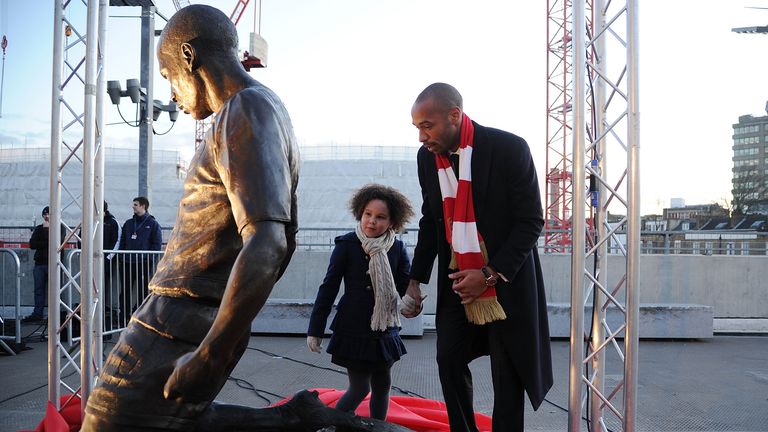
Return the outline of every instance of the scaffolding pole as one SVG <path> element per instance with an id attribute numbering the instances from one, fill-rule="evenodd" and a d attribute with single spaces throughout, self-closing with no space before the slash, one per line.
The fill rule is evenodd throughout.
<path id="1" fill-rule="evenodd" d="M 589 432 L 609 430 L 631 432 L 635 430 L 636 410 L 639 294 L 638 282 L 640 210 L 639 187 L 639 132 L 637 26 L 637 1 L 629 0 L 622 4 L 600 0 L 594 1 L 594 27 L 586 22 L 585 1 L 581 0 L 573 5 L 573 192 L 573 249 L 571 257 L 571 319 L 569 371 L 569 432 L 581 431 L 584 423 Z M 615 275 L 607 273 L 609 256 L 612 261 L 620 261 Z M 614 215 L 620 215 L 617 220 L 608 220 L 609 208 Z M 608 320 L 609 315 L 620 320 Z"/>
<path id="2" fill-rule="evenodd" d="M 101 336 L 101 311 L 103 256 L 101 223 L 103 216 L 103 160 L 102 147 L 103 97 L 106 87 L 104 73 L 104 39 L 106 32 L 107 0 L 93 0 L 86 2 L 67 2 L 56 0 L 54 4 L 54 34 L 52 82 L 51 149 L 50 182 L 49 282 L 48 400 L 59 409 L 72 403 L 78 395 L 84 408 L 101 366 L 102 341 Z M 78 243 L 82 245 L 79 272 L 75 272 L 70 259 L 64 259 L 68 244 Z M 81 173 L 80 181 L 64 180 L 73 176 L 62 175 L 68 169 Z M 80 218 L 77 224 L 68 224 L 61 216 L 65 212 Z M 61 403 L 62 389 L 73 396 Z M 72 329 L 80 328 L 80 337 L 73 337 Z"/>

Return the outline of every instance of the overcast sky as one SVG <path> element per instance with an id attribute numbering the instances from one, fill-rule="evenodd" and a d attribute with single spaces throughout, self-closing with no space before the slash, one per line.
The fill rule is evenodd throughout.
<path id="1" fill-rule="evenodd" d="M 335 144 L 418 146 L 416 129 L 411 125 L 410 106 L 420 90 L 436 80 L 451 83 L 464 95 L 466 113 L 479 123 L 508 130 L 526 138 L 532 149 L 540 178 L 544 179 L 546 140 L 546 2 L 497 0 L 460 1 L 456 0 L 262 0 L 260 33 L 269 44 L 268 68 L 251 71 L 253 76 L 275 90 L 287 106 L 301 145 Z M 768 10 L 749 9 L 744 6 L 768 6 L 768 1 L 673 0 L 640 2 L 640 124 L 642 213 L 659 212 L 674 197 L 684 198 L 687 204 L 721 202 L 731 195 L 732 124 L 743 114 L 765 115 L 768 36 L 735 34 L 730 28 L 768 24 Z M 0 32 L 8 37 L 0 128 L 0 146 L 49 147 L 50 141 L 51 69 L 53 8 L 48 1 L 0 0 Z M 139 19 L 118 16 L 139 16 L 139 8 L 112 8 L 110 12 L 107 52 L 107 79 L 139 78 Z M 187 157 L 194 145 L 194 122 L 183 114 L 171 133 L 153 139 L 157 149 L 178 149 Z M 118 124 L 105 130 L 110 145 L 137 146 L 137 130 Z M 242 48 L 247 50 L 249 33 L 254 30 L 254 7 L 250 4 L 238 26 Z M 156 75 L 155 98 L 168 101 L 169 85 Z M 236 0 L 193 2 L 211 4 L 230 14 Z M 159 0 L 157 9 L 168 17 L 175 11 L 171 0 Z M 116 109 L 108 104 L 106 114 L 107 122 L 119 122 Z M 171 124 L 165 115 L 154 125 L 161 132 Z M 123 99 L 123 115 L 133 114 L 127 99 Z M 156 27 L 161 29 L 165 22 L 158 17 Z"/>

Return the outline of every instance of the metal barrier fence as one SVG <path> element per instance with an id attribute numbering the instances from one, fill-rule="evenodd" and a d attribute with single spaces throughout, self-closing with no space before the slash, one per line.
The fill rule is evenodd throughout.
<path id="1" fill-rule="evenodd" d="M 2 261 L 0 261 L 0 270 L 4 275 L 11 271 L 15 276 L 15 286 L 11 288 L 14 292 L 14 303 L 11 307 L 5 303 L 8 298 L 5 283 L 0 284 L 0 294 L 2 313 L 0 313 L 0 348 L 11 355 L 15 355 L 15 351 L 4 341 L 9 340 L 14 342 L 18 348 L 22 343 L 21 329 L 21 279 L 23 275 L 21 271 L 20 261 L 16 252 L 10 249 L 0 248 L 0 255 L 2 255 Z M 11 334 L 10 329 L 6 329 L 6 319 L 2 317 L 9 317 L 9 309 L 13 310 L 13 334 Z"/>
<path id="2" fill-rule="evenodd" d="M 300 250 L 329 250 L 333 248 L 335 244 L 334 238 L 355 230 L 353 227 L 346 228 L 332 227 L 320 227 L 318 228 L 300 228 L 297 234 L 297 248 Z M 405 246 L 412 249 L 416 245 L 418 233 L 418 229 L 407 229 L 403 232 L 398 234 L 397 238 L 404 242 Z"/>
<path id="3" fill-rule="evenodd" d="M 768 255 L 768 232 L 727 230 L 717 231 L 641 231 L 641 254 L 720 255 Z M 300 227 L 297 237 L 297 247 L 302 250 L 329 250 L 333 248 L 335 237 L 354 230 L 352 227 L 316 227 L 306 228 Z M 0 247 L 9 248 L 27 248 L 33 227 L 0 226 Z M 615 238 L 608 239 L 608 254 L 620 254 L 625 242 L 624 232 L 616 232 Z M 409 249 L 415 247 L 419 228 L 413 227 L 398 235 Z M 545 253 L 563 253 L 561 246 L 553 247 L 549 250 L 545 247 L 542 233 L 539 243 L 539 251 Z M 173 227 L 161 227 L 163 239 L 167 243 Z M 70 247 L 75 248 L 77 243 L 72 243 Z M 566 247 L 565 253 L 571 253 Z"/>
<path id="4" fill-rule="evenodd" d="M 136 251 L 104 250 L 103 335 L 110 336 L 123 330 L 133 312 L 148 294 L 148 284 L 154 274 L 156 266 L 162 256 L 163 251 Z M 751 233 L 738 239 L 716 236 L 707 239 L 675 240 L 681 233 L 663 232 L 650 232 L 641 244 L 641 252 L 645 254 L 730 255 L 766 255 L 766 243 L 768 233 Z M 0 349 L 11 352 L 11 348 L 3 341 L 13 339 L 17 344 L 22 342 L 21 328 L 20 295 L 21 278 L 25 276 L 21 269 L 19 257 L 12 249 L 2 248 L 0 267 L 4 275 L 15 274 L 15 286 L 11 287 L 7 276 L 0 288 L 2 299 L 0 318 Z M 297 238 L 297 247 L 301 250 L 327 251 L 333 248 L 335 238 L 353 230 L 353 228 L 300 228 Z M 62 277 L 62 294 L 64 301 L 64 312 L 77 310 L 80 302 L 78 291 L 72 282 L 80 278 L 80 249 L 69 249 L 65 255 L 66 270 L 73 278 Z M 71 345 L 79 342 L 80 322 L 78 313 L 68 322 L 62 321 L 67 342 Z M 410 250 L 416 245 L 418 230 L 414 228 L 397 235 Z M 608 247 L 609 253 L 620 253 L 622 246 L 621 237 L 617 237 Z M 29 227 L 13 228 L 26 231 L 25 236 L 29 231 Z M 15 331 L 8 326 L 15 322 Z M 543 240 L 538 245 L 543 252 Z M 6 304 L 11 298 L 15 304 Z M 13 290 L 13 295 L 8 294 L 8 290 Z M 45 328 L 40 336 L 45 336 Z"/>
<path id="5" fill-rule="evenodd" d="M 156 266 L 164 252 L 160 251 L 132 251 L 104 250 L 104 258 L 103 313 L 103 326 L 102 335 L 108 336 L 118 333 L 125 328 L 132 314 L 149 294 L 148 285 L 155 272 Z M 76 279 L 80 277 L 80 249 L 74 251 L 67 257 L 67 267 Z M 63 291 L 67 297 L 65 302 L 71 310 L 76 310 L 80 300 L 74 287 L 69 286 Z M 79 341 L 79 321 L 73 319 L 72 325 L 67 325 L 66 331 L 71 345 Z"/>

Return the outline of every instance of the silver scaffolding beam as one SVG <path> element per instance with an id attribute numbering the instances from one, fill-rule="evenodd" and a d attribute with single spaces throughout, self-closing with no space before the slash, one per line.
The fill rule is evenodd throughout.
<path id="1" fill-rule="evenodd" d="M 62 390 L 80 396 L 83 410 L 101 365 L 101 301 L 103 261 L 101 227 L 103 216 L 103 159 L 101 142 L 103 97 L 105 93 L 103 40 L 106 35 L 107 0 L 75 2 L 56 0 L 54 4 L 54 33 L 52 87 L 50 195 L 49 279 L 48 399 L 59 409 Z M 83 244 L 78 273 L 65 259 L 66 246 L 79 241 Z M 63 210 L 82 215 L 78 224 L 62 220 Z M 82 183 L 65 182 L 64 172 L 81 173 Z M 73 326 L 80 326 L 80 338 L 71 338 Z M 66 235 L 62 239 L 59 227 L 63 227 Z"/>
<path id="2" fill-rule="evenodd" d="M 639 188 L 639 145 L 637 0 L 628 0 L 624 3 L 594 0 L 594 35 L 586 27 L 584 0 L 573 4 L 573 57 L 574 73 L 573 86 L 573 239 L 571 293 L 571 335 L 569 390 L 569 432 L 582 431 L 582 417 L 587 417 L 587 431 L 620 431 L 631 432 L 635 430 L 636 410 L 639 294 L 638 283 L 640 209 Z M 621 269 L 616 276 L 607 274 L 609 255 L 611 261 L 621 260 L 611 268 Z M 609 209 L 614 214 L 626 214 L 618 222 L 610 222 L 607 217 Z M 588 105 L 594 105 L 593 117 L 588 115 Z M 607 315 L 620 317 L 618 323 Z M 595 217 L 589 221 L 590 207 Z M 589 325 L 585 324 L 585 314 L 590 318 Z M 618 341 L 623 337 L 623 347 Z"/>

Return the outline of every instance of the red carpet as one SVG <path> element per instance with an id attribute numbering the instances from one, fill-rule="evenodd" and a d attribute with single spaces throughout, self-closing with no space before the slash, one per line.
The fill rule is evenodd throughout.
<path id="1" fill-rule="evenodd" d="M 445 403 L 433 400 L 402 396 L 391 396 L 387 419 L 388 422 L 400 425 L 418 432 L 450 432 Z M 46 416 L 34 431 L 19 431 L 22 432 L 78 432 L 82 421 L 80 415 L 80 400 L 76 397 L 70 400 L 70 396 L 62 396 L 60 400 L 63 410 L 59 413 L 49 401 L 46 412 Z M 345 392 L 341 390 L 326 388 L 312 389 L 318 392 L 320 400 L 328 406 L 335 407 L 337 401 Z M 491 417 L 476 412 L 475 416 L 477 425 L 481 432 L 491 432 Z M 357 416 L 369 417 L 368 397 L 360 405 L 356 411 Z M 287 399 L 277 403 L 284 403 Z"/>
<path id="2" fill-rule="evenodd" d="M 60 397 L 60 405 L 62 408 L 61 412 L 57 411 L 53 404 L 48 402 L 44 419 L 40 423 L 34 431 L 19 431 L 22 432 L 79 432 L 82 421 L 80 411 L 80 398 L 68 395 Z"/>
<path id="3" fill-rule="evenodd" d="M 445 404 L 434 400 L 403 396 L 391 396 L 387 418 L 388 422 L 401 425 L 418 432 L 450 432 Z M 317 391 L 321 400 L 328 406 L 334 407 L 339 398 L 345 393 L 341 390 L 324 388 L 310 390 Z M 492 429 L 491 416 L 475 413 L 475 419 L 480 432 L 490 432 Z M 354 413 L 365 417 L 369 416 L 368 396 Z"/>

